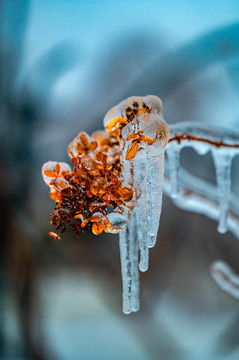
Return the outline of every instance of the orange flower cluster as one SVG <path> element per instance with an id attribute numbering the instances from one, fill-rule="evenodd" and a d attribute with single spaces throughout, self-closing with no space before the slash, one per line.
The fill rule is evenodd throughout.
<path id="1" fill-rule="evenodd" d="M 120 214 L 117 217 L 127 218 L 133 207 L 132 201 L 134 193 L 133 188 L 124 186 L 122 176 L 122 166 L 120 162 L 120 155 L 119 140 L 103 131 L 96 131 L 91 137 L 84 132 L 80 132 L 76 138 L 71 142 L 68 148 L 68 153 L 74 166 L 72 171 L 68 164 L 50 161 L 44 164 L 42 168 L 42 174 L 44 180 L 50 188 L 50 197 L 56 202 L 56 206 L 54 210 L 51 214 L 51 223 L 59 233 L 50 232 L 49 235 L 56 239 L 60 239 L 60 235 L 66 230 L 68 224 L 77 235 L 90 229 L 94 234 L 98 235 L 104 232 L 119 232 L 122 228 L 120 221 L 112 223 L 112 213 Z"/>
<path id="2" fill-rule="evenodd" d="M 50 161 L 44 164 L 42 168 L 43 179 L 50 188 L 50 198 L 56 202 L 56 206 L 51 215 L 51 224 L 55 226 L 58 234 L 51 232 L 50 235 L 56 239 L 60 239 L 60 235 L 65 231 L 68 224 L 79 235 L 81 231 L 84 232 L 90 228 L 95 235 L 105 232 L 117 233 L 125 227 L 135 205 L 137 198 L 140 194 L 140 186 L 130 185 L 125 186 L 123 176 L 123 163 L 135 157 L 137 152 L 147 145 L 150 146 L 162 140 L 165 146 L 168 140 L 169 131 L 160 116 L 162 112 L 162 102 L 158 97 L 150 95 L 145 97 L 139 97 L 133 96 L 122 101 L 107 112 L 103 120 L 106 131 L 96 131 L 90 136 L 81 131 L 69 145 L 67 150 L 74 170 L 67 164 Z M 126 138 L 122 135 L 125 126 L 134 121 L 133 132 L 127 134 Z M 123 154 L 127 142 L 127 154 Z M 141 128 L 138 127 L 141 121 Z M 125 155 L 125 159 L 120 158 Z"/>

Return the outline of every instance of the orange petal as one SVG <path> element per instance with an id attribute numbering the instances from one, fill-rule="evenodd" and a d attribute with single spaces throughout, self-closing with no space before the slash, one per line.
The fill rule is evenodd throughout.
<path id="1" fill-rule="evenodd" d="M 97 147 L 98 145 L 97 141 L 92 141 L 90 144 L 89 149 L 90 151 L 94 151 Z"/>
<path id="2" fill-rule="evenodd" d="M 60 172 L 60 165 L 58 162 L 55 167 L 55 171 L 58 176 Z"/>
<path id="3" fill-rule="evenodd" d="M 94 222 L 98 222 L 102 220 L 104 216 L 102 213 L 98 212 L 94 214 L 90 217 L 90 221 Z"/>
<path id="4" fill-rule="evenodd" d="M 83 133 L 80 133 L 79 137 L 82 144 L 84 148 L 88 148 L 89 146 L 88 135 L 86 133 L 82 132 Z"/>
<path id="5" fill-rule="evenodd" d="M 129 148 L 127 153 L 126 156 L 126 160 L 128 160 L 134 158 L 139 147 L 139 146 L 138 142 L 133 142 Z"/>
<path id="6" fill-rule="evenodd" d="M 134 140 L 139 138 L 137 137 L 139 137 L 137 133 L 131 133 L 133 134 L 129 134 L 126 139 L 128 141 L 133 139 Z"/>
<path id="7" fill-rule="evenodd" d="M 48 177 L 56 177 L 56 175 L 54 171 L 52 170 L 46 170 L 44 171 L 44 175 L 46 175 Z"/>
<path id="8" fill-rule="evenodd" d="M 92 191 L 91 193 L 90 189 L 86 189 L 86 195 L 90 198 L 94 197 L 93 196 Z"/>
<path id="9" fill-rule="evenodd" d="M 110 195 L 111 194 L 107 193 L 101 197 L 103 198 L 101 199 L 108 201 L 106 200 L 111 200 Z"/>
<path id="10" fill-rule="evenodd" d="M 126 201 L 130 201 L 132 199 L 133 195 L 133 190 L 131 187 L 130 189 L 125 187 L 123 188 L 119 188 L 117 191 L 122 198 Z"/>
<path id="11" fill-rule="evenodd" d="M 120 198 L 117 196 L 117 194 L 110 193 L 110 200 L 115 201 L 116 201 Z"/>
<path id="12" fill-rule="evenodd" d="M 107 164 L 105 168 L 106 171 L 111 171 L 113 166 L 112 164 Z"/>
<path id="13" fill-rule="evenodd" d="M 116 175 L 114 174 L 111 175 L 111 180 L 114 185 L 118 186 L 118 179 Z"/>
<path id="14" fill-rule="evenodd" d="M 61 240 L 60 236 L 57 234 L 53 232 L 49 232 L 49 236 L 53 237 L 55 240 Z"/>
<path id="15" fill-rule="evenodd" d="M 99 235 L 103 232 L 104 228 L 104 225 L 100 222 L 95 222 L 92 227 L 92 231 L 95 235 Z"/>
<path id="16" fill-rule="evenodd" d="M 84 220 L 81 224 L 81 228 L 83 228 L 88 224 L 89 220 L 90 219 L 88 219 Z"/>
<path id="17" fill-rule="evenodd" d="M 115 189 L 115 185 L 113 184 L 111 184 L 104 189 L 108 192 L 109 192 Z"/>
<path id="18" fill-rule="evenodd" d="M 78 162 L 76 157 L 75 159 L 74 156 L 71 160 L 71 163 L 75 166 L 77 166 Z"/>
<path id="19" fill-rule="evenodd" d="M 82 214 L 77 214 L 76 216 L 75 214 L 75 219 L 78 219 L 82 221 L 84 217 L 83 216 Z"/>
<path id="20" fill-rule="evenodd" d="M 75 144 L 75 147 L 78 153 L 78 155 L 82 155 L 84 152 L 85 151 L 81 144 L 78 142 Z"/>
<path id="21" fill-rule="evenodd" d="M 59 192 L 57 191 L 55 187 L 51 187 L 50 192 L 50 194 L 49 195 L 52 200 L 56 201 L 60 200 L 61 196 Z"/>
<path id="22" fill-rule="evenodd" d="M 143 135 L 140 137 L 140 141 L 148 142 L 147 143 L 148 145 L 152 145 L 154 143 L 154 139 L 153 141 L 150 137 Z"/>

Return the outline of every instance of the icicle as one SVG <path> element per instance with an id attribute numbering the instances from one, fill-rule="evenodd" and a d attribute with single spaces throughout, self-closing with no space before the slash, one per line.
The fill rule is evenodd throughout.
<path id="1" fill-rule="evenodd" d="M 179 191 L 179 167 L 180 165 L 179 160 L 180 146 L 176 141 L 169 143 L 166 149 L 166 151 L 168 159 L 170 176 L 171 187 L 171 191 L 170 196 L 175 199 L 178 195 Z"/>
<path id="2" fill-rule="evenodd" d="M 146 202 L 147 200 L 145 194 L 146 193 L 142 193 L 141 198 L 140 198 L 134 211 L 135 211 L 136 215 L 137 223 L 137 235 L 139 243 L 140 257 L 139 267 L 140 271 L 144 272 L 147 271 L 149 263 L 149 259 L 148 238 L 148 232 L 147 213 Z"/>
<path id="3" fill-rule="evenodd" d="M 136 217 L 136 223 L 138 242 L 139 242 L 140 258 L 139 267 L 140 271 L 144 272 L 148 269 L 149 259 L 149 252 L 147 244 L 148 236 L 147 206 L 146 185 L 146 158 L 145 151 L 143 148 L 137 155 L 135 159 L 135 182 L 140 183 L 141 193 L 140 197 L 137 201 L 137 204 L 134 210 Z"/>
<path id="4" fill-rule="evenodd" d="M 134 213 L 133 213 L 129 222 L 126 228 L 121 231 L 119 235 L 120 239 L 120 246 L 121 266 L 123 289 L 123 312 L 126 314 L 140 310 L 139 309 L 139 285 L 138 262 L 138 247 L 136 233 L 135 229 L 136 221 Z"/>
<path id="5" fill-rule="evenodd" d="M 150 147 L 146 145 L 146 151 L 147 173 L 147 183 L 146 187 L 147 191 L 147 200 L 148 234 L 148 247 L 150 248 L 154 246 L 156 242 L 159 223 L 161 213 L 162 201 L 163 184 L 164 172 L 164 153 L 163 149 Z"/>
<path id="6" fill-rule="evenodd" d="M 213 262 L 210 266 L 210 271 L 212 276 L 221 289 L 228 293 L 232 296 L 237 299 L 239 299 L 239 276 L 232 270 L 230 266 L 223 261 L 219 260 Z"/>
<path id="7" fill-rule="evenodd" d="M 135 205 L 135 207 L 127 227 L 120 232 L 120 246 L 123 289 L 123 312 L 127 314 L 131 312 L 139 309 L 138 249 L 138 244 L 140 251 L 140 262 L 139 267 L 141 271 L 146 271 L 148 267 L 148 248 L 154 246 L 156 241 L 161 211 L 163 181 L 164 173 L 164 148 L 168 142 L 170 135 L 169 127 L 162 117 L 162 102 L 157 96 L 146 96 L 145 98 L 141 97 L 132 97 L 125 100 L 109 110 L 104 119 L 104 124 L 106 131 L 113 135 L 117 134 L 122 128 L 120 141 L 121 151 L 121 160 L 123 164 L 123 178 L 125 186 L 129 185 L 134 187 L 134 196 L 131 202 L 132 209 Z"/>
<path id="8" fill-rule="evenodd" d="M 135 213 L 133 213 L 131 221 L 130 230 L 130 236 L 132 243 L 132 304 L 131 308 L 133 312 L 137 312 L 138 311 L 140 307 L 139 292 L 140 288 L 139 287 L 139 281 L 138 260 L 138 241 L 136 227 L 136 217 Z"/>
<path id="9" fill-rule="evenodd" d="M 228 226 L 227 221 L 228 205 L 229 197 L 231 189 L 231 163 L 232 157 L 228 149 L 213 149 L 212 154 L 216 170 L 218 196 L 218 198 L 220 205 L 220 212 L 219 219 L 218 232 L 223 233 L 227 232 Z"/>

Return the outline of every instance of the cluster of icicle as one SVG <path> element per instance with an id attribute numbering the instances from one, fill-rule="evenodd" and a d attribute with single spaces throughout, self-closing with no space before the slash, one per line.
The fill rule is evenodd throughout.
<path id="1" fill-rule="evenodd" d="M 120 248 L 123 290 L 123 312 L 127 314 L 138 311 L 140 306 L 139 299 L 139 270 L 143 272 L 148 269 L 149 261 L 149 248 L 155 246 L 161 213 L 163 187 L 166 194 L 171 197 L 175 204 L 183 209 L 203 214 L 218 221 L 218 232 L 225 233 L 229 228 L 239 239 L 239 206 L 231 192 L 231 165 L 233 157 L 239 153 L 239 132 L 207 126 L 194 125 L 188 122 L 167 126 L 162 116 L 162 104 L 160 99 L 154 96 L 148 96 L 144 98 L 134 97 L 126 99 L 107 113 L 104 120 L 105 128 L 113 119 L 125 117 L 125 108 L 135 101 L 147 104 L 148 113 L 141 114 L 120 129 L 123 141 L 122 152 L 122 160 L 124 167 L 123 177 L 126 184 L 133 185 L 135 189 L 140 189 L 140 195 L 137 200 L 136 205 L 126 226 L 120 233 Z M 217 188 L 210 184 L 193 176 L 180 168 L 180 151 L 185 147 L 191 147 L 200 155 L 204 155 L 211 151 L 215 166 L 217 182 Z M 213 263 L 210 268 L 212 276 L 223 290 L 230 288 L 229 293 L 239 299 L 239 279 L 235 280 L 236 276 L 227 264 L 220 260 Z M 154 141 L 152 145 L 145 142 L 140 142 L 140 149 L 133 158 L 127 159 L 131 144 L 130 139 L 132 134 L 136 134 L 140 131 Z M 164 153 L 166 149 L 166 175 L 164 185 Z"/>
<path id="2" fill-rule="evenodd" d="M 121 140 L 122 146 L 121 159 L 124 167 L 123 174 L 124 182 L 129 185 L 134 187 L 139 195 L 136 204 L 126 227 L 119 233 L 120 245 L 121 265 L 123 288 L 123 312 L 127 314 L 138 311 L 140 306 L 139 301 L 139 270 L 144 272 L 148 269 L 149 259 L 149 249 L 155 245 L 156 241 L 160 218 L 162 201 L 163 183 L 164 175 L 164 151 L 170 137 L 170 132 L 167 124 L 162 117 L 162 102 L 157 96 L 146 96 L 145 98 L 141 97 L 134 97 L 126 99 L 107 113 L 104 119 L 104 124 L 106 128 L 115 119 L 125 117 L 125 110 L 133 108 L 133 104 L 138 104 L 137 109 L 137 116 L 121 129 Z M 140 141 L 139 135 L 139 150 L 133 158 L 126 159 L 132 145 L 131 134 L 142 134 L 148 139 L 152 139 L 153 143 L 149 145 L 146 141 Z M 146 112 L 141 111 L 140 106 L 145 108 Z"/>
<path id="3" fill-rule="evenodd" d="M 203 214 L 218 221 L 218 232 L 225 233 L 228 229 L 239 239 L 239 206 L 235 196 L 231 192 L 231 164 L 234 157 L 239 154 L 239 132 L 215 127 L 195 125 L 187 122 L 178 124 L 170 125 L 170 133 L 162 117 L 162 108 L 158 100 L 157 109 L 153 113 L 140 115 L 122 129 L 122 137 L 126 140 L 130 133 L 135 133 L 140 130 L 150 137 L 155 139 L 155 131 L 162 134 L 160 140 L 150 147 L 146 142 L 142 146 L 143 150 L 138 151 L 134 159 L 126 160 L 126 155 L 130 144 L 127 140 L 122 152 L 122 159 L 124 166 L 124 178 L 126 182 L 134 184 L 135 189 L 140 183 L 141 194 L 139 198 L 126 228 L 120 232 L 120 244 L 123 290 L 123 312 L 127 314 L 139 310 L 139 271 L 147 271 L 149 262 L 149 249 L 155 245 L 161 212 L 163 183 L 164 177 L 164 150 L 166 150 L 166 180 L 164 184 L 164 191 L 174 202 L 179 208 Z M 193 176 L 180 168 L 180 151 L 185 147 L 192 147 L 200 156 L 211 152 L 216 171 L 217 187 Z M 219 286 L 236 298 L 239 298 L 239 281 L 237 276 L 224 261 L 218 260 L 211 265 L 210 270 L 213 277 Z M 123 111 L 123 102 L 113 110 Z M 110 119 L 106 115 L 104 125 Z M 156 97 L 145 97 L 150 99 L 155 101 Z M 167 144 L 171 131 L 171 141 Z M 138 260 L 138 248 L 140 257 Z M 111 113 L 115 117 L 115 112 Z"/>
<path id="4" fill-rule="evenodd" d="M 218 128 L 202 125 L 193 124 L 188 122 L 178 124 L 170 125 L 171 138 L 169 143 L 166 148 L 167 161 L 166 162 L 166 174 L 164 184 L 164 192 L 171 197 L 176 206 L 185 210 L 203 214 L 212 219 L 218 221 L 218 232 L 223 234 L 228 230 L 234 234 L 239 240 L 239 204 L 237 196 L 231 192 L 231 166 L 233 158 L 239 154 L 239 131 Z M 217 183 L 216 186 L 190 174 L 180 166 L 180 151 L 186 147 L 190 147 L 196 151 L 199 155 L 204 155 L 211 152 L 214 163 Z M 225 291 L 235 298 L 239 300 L 239 277 L 226 262 L 220 259 L 213 262 L 210 267 L 211 274 L 216 283 Z"/>

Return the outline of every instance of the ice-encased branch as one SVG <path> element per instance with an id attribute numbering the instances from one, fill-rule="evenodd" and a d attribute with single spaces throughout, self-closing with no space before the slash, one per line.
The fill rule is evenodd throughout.
<path id="1" fill-rule="evenodd" d="M 210 272 L 213 278 L 220 288 L 229 294 L 236 299 L 239 300 L 239 275 L 235 272 L 233 271 L 231 267 L 222 260 L 215 260 L 210 266 Z"/>
<path id="2" fill-rule="evenodd" d="M 239 132 L 234 130 L 220 128 L 201 125 L 197 125 L 187 122 L 178 124 L 171 125 L 170 130 L 172 136 L 166 148 L 167 157 L 168 159 L 166 169 L 166 173 L 170 179 L 170 188 L 165 184 L 165 191 L 174 201 L 177 206 L 193 211 L 201 213 L 209 217 L 219 221 L 218 231 L 222 233 L 226 232 L 229 225 L 228 214 L 234 212 L 237 216 L 238 212 L 238 206 L 234 203 L 234 208 L 230 210 L 231 186 L 231 162 L 234 157 L 239 154 Z M 185 147 L 190 147 L 196 151 L 199 155 L 204 155 L 211 151 L 215 167 L 217 182 L 217 194 L 216 196 L 215 186 L 191 175 L 182 169 L 179 164 L 180 158 L 180 151 Z M 238 238 L 239 228 L 236 232 L 234 225 L 229 227 L 234 229 L 233 232 Z M 187 191 L 183 190 L 180 185 L 186 186 Z M 185 194 L 192 194 L 188 195 L 185 199 Z"/>
<path id="3" fill-rule="evenodd" d="M 170 127 L 172 136 L 166 150 L 168 156 L 168 160 L 164 185 L 164 190 L 167 195 L 171 197 L 175 205 L 182 209 L 202 214 L 214 220 L 219 220 L 218 231 L 223 233 L 229 230 L 239 239 L 239 203 L 236 195 L 231 192 L 231 165 L 233 157 L 239 154 L 239 131 L 196 125 L 189 123 L 181 123 Z M 191 147 L 200 155 L 204 155 L 210 151 L 214 162 L 217 182 L 216 186 L 191 174 L 179 166 L 180 157 L 179 154 L 183 147 Z M 210 271 L 213 278 L 220 288 L 228 293 L 235 298 L 239 300 L 239 276 L 223 261 L 219 260 L 212 263 L 210 267 Z"/>

